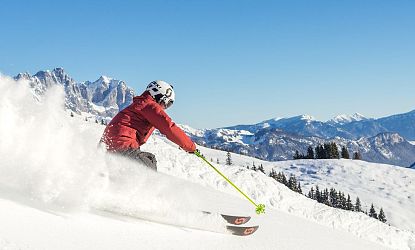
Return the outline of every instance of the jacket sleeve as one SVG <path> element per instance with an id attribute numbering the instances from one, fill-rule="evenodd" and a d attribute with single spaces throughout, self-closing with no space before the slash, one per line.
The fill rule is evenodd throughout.
<path id="1" fill-rule="evenodd" d="M 178 145 L 187 152 L 191 152 L 195 151 L 196 147 L 195 143 L 177 126 L 162 108 L 155 105 L 150 104 L 142 109 L 142 114 L 147 120 L 151 124 L 156 128 L 170 140 Z"/>

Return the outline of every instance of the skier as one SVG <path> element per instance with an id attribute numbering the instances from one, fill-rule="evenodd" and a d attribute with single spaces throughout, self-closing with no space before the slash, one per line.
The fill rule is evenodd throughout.
<path id="1" fill-rule="evenodd" d="M 164 110 L 170 107 L 173 103 L 175 99 L 175 94 L 172 86 L 164 81 L 158 80 L 150 83 L 142 94 L 133 98 L 133 103 L 118 113 L 105 128 L 101 141 L 106 144 L 106 147 L 109 152 L 117 153 L 141 162 L 157 172 L 157 162 L 153 153 L 140 151 L 140 146 L 144 144 L 156 128 L 170 140 L 189 153 L 193 153 L 196 149 L 196 145 L 171 119 Z"/>

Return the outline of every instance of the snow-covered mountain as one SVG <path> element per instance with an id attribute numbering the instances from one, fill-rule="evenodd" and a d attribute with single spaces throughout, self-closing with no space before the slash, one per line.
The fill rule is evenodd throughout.
<path id="1" fill-rule="evenodd" d="M 357 113 L 356 113 L 352 115 L 347 115 L 345 114 L 339 115 L 328 121 L 329 123 L 336 124 L 344 124 L 357 121 L 367 120 L 368 118 L 367 119 L 364 115 Z"/>
<path id="2" fill-rule="evenodd" d="M 323 122 L 317 120 L 313 117 L 309 115 L 301 115 L 297 116 L 288 118 L 277 118 L 264 121 L 256 124 L 250 125 L 239 125 L 228 127 L 225 129 L 236 130 L 246 130 L 255 133 L 262 129 L 266 128 L 279 129 L 289 133 L 297 134 L 301 136 L 311 136 L 325 138 L 332 138 L 336 136 L 347 138 L 353 137 L 345 131 L 344 131 L 329 123 Z"/>
<path id="3" fill-rule="evenodd" d="M 373 162 L 384 163 L 408 167 L 412 165 L 415 160 L 415 151 L 413 145 L 406 141 L 403 137 L 396 133 L 382 133 L 374 137 L 369 138 L 365 138 L 358 140 L 359 149 L 362 154 L 363 158 Z"/>
<path id="4" fill-rule="evenodd" d="M 392 131 L 397 132 L 401 135 L 409 140 L 415 140 L 415 110 L 412 111 L 407 113 L 395 115 L 383 118 L 378 119 L 377 121 L 385 128 L 389 131 Z"/>
<path id="5" fill-rule="evenodd" d="M 219 169 L 257 202 L 266 204 L 266 215 L 255 216 L 254 208 L 220 176 L 194 155 L 185 153 L 163 137 L 153 135 L 141 150 L 153 152 L 158 159 L 159 173 L 153 172 L 135 162 L 106 153 L 96 146 L 105 126 L 70 117 L 59 108 L 63 103 L 59 89 L 51 92 L 42 103 L 36 103 L 23 85 L 10 84 L 11 80 L 0 78 L 0 173 L 0 248 L 13 249 L 239 249 L 415 249 L 415 237 L 413 225 L 414 188 L 415 174 L 412 170 L 352 160 L 314 160 L 275 162 L 267 162 L 246 156 L 232 154 L 234 164 L 230 166 L 218 164 Z M 361 213 L 341 210 L 326 206 L 290 190 L 266 175 L 246 168 L 247 164 L 251 165 L 253 161 L 263 164 L 267 172 L 273 169 L 297 175 L 306 189 L 313 185 L 335 188 L 361 197 L 365 209 L 373 202 L 378 210 L 383 207 L 391 226 L 380 222 Z M 223 222 L 216 217 L 201 214 L 200 210 L 253 215 L 250 225 L 259 224 L 261 229 L 252 236 L 243 238 L 223 234 Z M 226 152 L 200 147 L 209 160 L 219 158 L 224 163 Z"/>
<path id="6" fill-rule="evenodd" d="M 86 112 L 101 117 L 112 117 L 131 103 L 134 95 L 133 89 L 129 88 L 124 81 L 114 79 L 104 76 L 93 82 L 88 81 L 82 82 L 76 82 L 65 72 L 63 68 L 56 68 L 51 71 L 40 71 L 32 76 L 28 73 L 20 73 L 14 78 L 17 80 L 25 80 L 29 82 L 30 86 L 34 89 L 34 93 L 39 97 L 44 95 L 52 86 L 63 86 L 65 91 L 65 107 L 76 113 Z"/>
<path id="7" fill-rule="evenodd" d="M 357 113 L 351 116 L 343 115 L 338 116 L 326 122 L 315 120 L 311 115 L 303 115 L 287 118 L 279 118 L 267 120 L 253 125 L 240 125 L 228 127 L 226 129 L 241 130 L 246 130 L 254 133 L 260 129 L 265 128 L 270 128 L 281 129 L 287 132 L 297 134 L 303 136 L 314 136 L 329 139 L 339 137 L 352 140 L 356 140 L 362 137 L 373 137 L 380 133 L 389 132 L 398 133 L 406 139 L 409 140 L 415 140 L 415 110 L 407 113 L 378 119 L 366 118 L 362 115 Z"/>

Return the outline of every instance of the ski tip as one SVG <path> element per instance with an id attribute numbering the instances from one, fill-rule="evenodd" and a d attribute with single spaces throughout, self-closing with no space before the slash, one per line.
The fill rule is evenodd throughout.
<path id="1" fill-rule="evenodd" d="M 251 235 L 256 232 L 259 227 L 259 226 L 244 227 L 236 226 L 227 226 L 227 229 L 231 234 L 239 236 L 247 236 Z"/>
<path id="2" fill-rule="evenodd" d="M 246 223 L 250 221 L 251 217 L 249 216 L 239 216 L 227 215 L 221 214 L 222 218 L 226 220 L 229 223 L 235 225 L 241 225 Z"/>

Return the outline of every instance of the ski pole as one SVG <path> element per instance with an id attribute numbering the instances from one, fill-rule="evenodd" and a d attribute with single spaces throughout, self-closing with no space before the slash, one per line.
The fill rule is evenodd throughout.
<path id="1" fill-rule="evenodd" d="M 265 213 L 265 205 L 263 204 L 257 204 L 242 191 L 231 181 L 215 167 L 208 161 L 205 158 L 197 149 L 194 153 L 194 154 L 200 158 L 205 162 L 211 167 L 220 175 L 229 183 L 246 198 L 256 207 L 256 213 L 258 214 Z"/>

